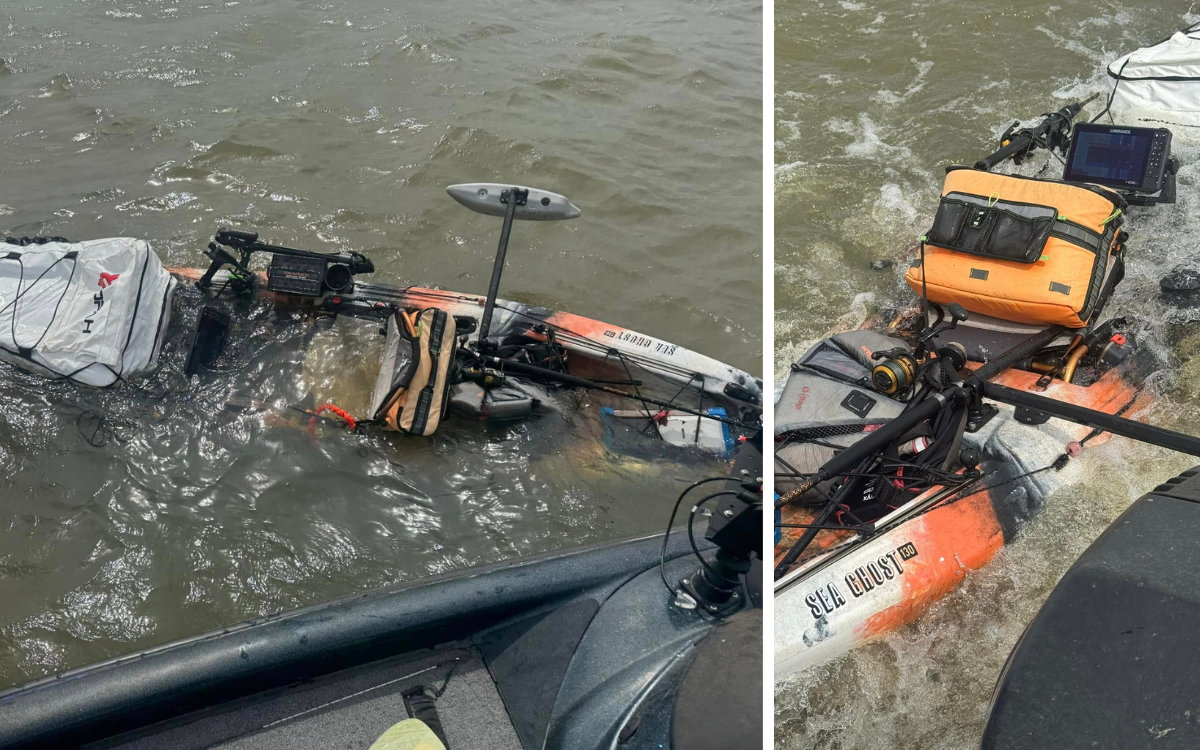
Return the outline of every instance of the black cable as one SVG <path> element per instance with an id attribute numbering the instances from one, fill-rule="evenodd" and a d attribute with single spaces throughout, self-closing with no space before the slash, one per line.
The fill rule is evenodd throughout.
<path id="1" fill-rule="evenodd" d="M 114 434 L 107 424 L 107 417 L 100 413 L 84 409 L 78 416 L 75 422 L 76 429 L 82 438 L 90 445 L 95 448 L 101 448 L 108 444 Z M 82 422 L 86 419 L 94 420 L 94 428 L 87 430 Z"/>
<path id="2" fill-rule="evenodd" d="M 711 494 L 700 500 L 694 505 L 689 515 L 687 526 L 687 530 L 688 538 L 694 554 L 701 564 L 710 574 L 719 579 L 728 581 L 729 579 L 721 575 L 704 560 L 694 538 L 694 529 L 693 525 L 697 512 L 704 503 L 712 499 L 723 496 L 733 495 L 737 495 L 739 491 L 724 491 Z"/>
<path id="3" fill-rule="evenodd" d="M 694 489 L 704 484 L 719 481 L 734 481 L 731 477 L 722 476 L 720 477 L 712 477 L 697 481 L 686 488 L 679 495 L 671 513 L 663 540 L 660 556 L 660 575 L 669 592 L 674 596 L 677 592 L 668 582 L 665 575 L 665 558 L 669 537 L 677 511 L 686 495 Z"/>
<path id="4" fill-rule="evenodd" d="M 1121 77 L 1125 68 L 1132 58 L 1132 54 L 1130 54 L 1117 72 L 1116 79 L 1107 99 L 1104 109 L 1088 122 L 1089 124 L 1094 123 L 1100 119 L 1104 114 L 1109 113 L 1112 102 L 1115 96 L 1115 93 L 1122 79 Z M 1113 119 L 1110 113 L 1110 122 L 1114 122 Z"/>

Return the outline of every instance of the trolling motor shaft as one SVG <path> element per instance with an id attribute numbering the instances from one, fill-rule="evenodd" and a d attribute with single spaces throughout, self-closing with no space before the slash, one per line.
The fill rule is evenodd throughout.
<path id="1" fill-rule="evenodd" d="M 513 223 L 514 220 L 551 221 L 574 219 L 581 215 L 579 209 L 562 195 L 534 188 L 492 183 L 471 183 L 448 186 L 447 193 L 462 205 L 478 213 L 503 217 L 502 229 L 480 326 L 477 347 L 482 352 L 495 351 L 495 342 L 490 341 L 489 335 Z"/>
<path id="2" fill-rule="evenodd" d="M 478 340 L 481 351 L 488 351 L 494 349 L 494 343 L 489 340 L 490 329 L 500 282 L 504 268 L 509 239 L 517 207 L 527 205 L 530 190 L 517 187 L 513 187 L 501 192 L 500 201 L 506 205 L 500 239 L 493 267 L 492 275 L 481 321 Z"/>

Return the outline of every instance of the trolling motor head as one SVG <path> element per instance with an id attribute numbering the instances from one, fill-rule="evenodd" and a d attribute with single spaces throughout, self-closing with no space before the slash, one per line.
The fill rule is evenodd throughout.
<path id="1" fill-rule="evenodd" d="M 483 352 L 494 350 L 496 344 L 489 339 L 490 328 L 500 281 L 503 272 L 507 248 L 513 220 L 550 221 L 573 219 L 581 215 L 581 211 L 562 195 L 540 189 L 494 183 L 471 183 L 448 186 L 447 193 L 461 204 L 478 213 L 494 216 L 502 216 L 504 220 L 484 310 L 479 330 L 477 346 Z"/>
<path id="2" fill-rule="evenodd" d="M 510 205 L 507 194 L 513 191 L 523 192 L 527 195 L 514 205 L 514 219 L 536 221 L 552 221 L 579 218 L 581 211 L 565 197 L 559 194 L 538 189 L 494 183 L 469 183 L 448 186 L 445 191 L 460 204 L 478 213 L 493 216 L 504 217 Z"/>
<path id="3" fill-rule="evenodd" d="M 208 289 L 216 272 L 225 265 L 233 266 L 238 274 L 239 284 L 247 286 L 253 283 L 253 276 L 248 269 L 251 256 L 256 252 L 271 253 L 272 259 L 267 274 L 268 291 L 314 297 L 318 297 L 327 293 L 342 294 L 352 292 L 354 275 L 373 273 L 375 269 L 369 258 L 355 251 L 336 253 L 318 253 L 260 242 L 259 234 L 220 226 L 206 253 L 213 263 L 197 284 L 201 289 Z M 234 257 L 225 247 L 239 252 L 240 260 Z"/>

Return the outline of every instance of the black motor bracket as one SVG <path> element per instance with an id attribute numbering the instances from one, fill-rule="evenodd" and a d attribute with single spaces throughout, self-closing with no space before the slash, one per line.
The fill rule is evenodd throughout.
<path id="1" fill-rule="evenodd" d="M 763 488 L 760 434 L 743 444 L 736 477 L 739 481 L 736 491 L 722 497 L 712 514 L 705 537 L 718 547 L 712 562 L 704 564 L 680 581 L 680 591 L 693 599 L 699 608 L 714 616 L 723 616 L 749 605 L 742 591 L 747 591 L 751 597 L 758 582 L 747 580 L 752 570 L 761 569 L 754 561 L 762 559 L 763 549 Z"/>

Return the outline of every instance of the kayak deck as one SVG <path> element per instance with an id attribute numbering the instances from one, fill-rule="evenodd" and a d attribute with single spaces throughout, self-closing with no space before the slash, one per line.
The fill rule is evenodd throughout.
<path id="1" fill-rule="evenodd" d="M 1104 442 L 1110 435 L 1054 418 L 1037 425 L 1020 422 L 1012 408 L 1001 406 L 999 412 L 977 432 L 963 435 L 963 444 L 980 450 L 982 478 L 958 491 L 938 486 L 928 490 L 876 521 L 876 532 L 864 538 L 851 531 L 822 531 L 776 586 L 775 666 L 777 679 L 812 666 L 915 620 L 932 604 L 960 585 L 966 572 L 984 567 L 1042 508 L 1046 498 L 1082 469 L 1073 459 L 1082 449 Z M 1126 413 L 1148 403 L 1148 396 L 1139 393 L 1137 373 L 1132 365 L 1109 369 L 1088 386 L 1055 380 L 1041 388 L 1038 373 L 1016 369 L 1006 369 L 989 382 L 1110 414 Z M 782 524 L 813 524 L 814 508 L 788 505 L 780 510 Z M 806 530 L 784 527 L 775 549 L 776 564 Z"/>
<path id="2" fill-rule="evenodd" d="M 518 335 L 544 339 L 547 330 L 552 330 L 557 342 L 571 353 L 570 373 L 580 377 L 626 379 L 633 371 L 635 379 L 648 376 L 661 382 L 659 390 L 668 394 L 691 391 L 710 406 L 721 406 L 730 410 L 730 417 L 755 422 L 762 409 L 762 382 L 747 372 L 681 346 L 625 328 L 570 313 L 498 299 L 490 333 L 496 337 Z M 415 286 L 401 288 L 359 283 L 356 288 L 391 305 L 406 309 L 438 308 L 451 315 L 480 318 L 486 300 L 482 296 Z M 168 268 L 179 279 L 196 281 L 204 275 L 204 270 L 192 268 Z M 220 271 L 213 279 L 213 292 L 219 294 L 229 279 L 228 272 Z M 284 301 L 260 284 L 256 288 L 257 297 Z M 469 341 L 477 338 L 477 332 L 468 336 Z"/>

